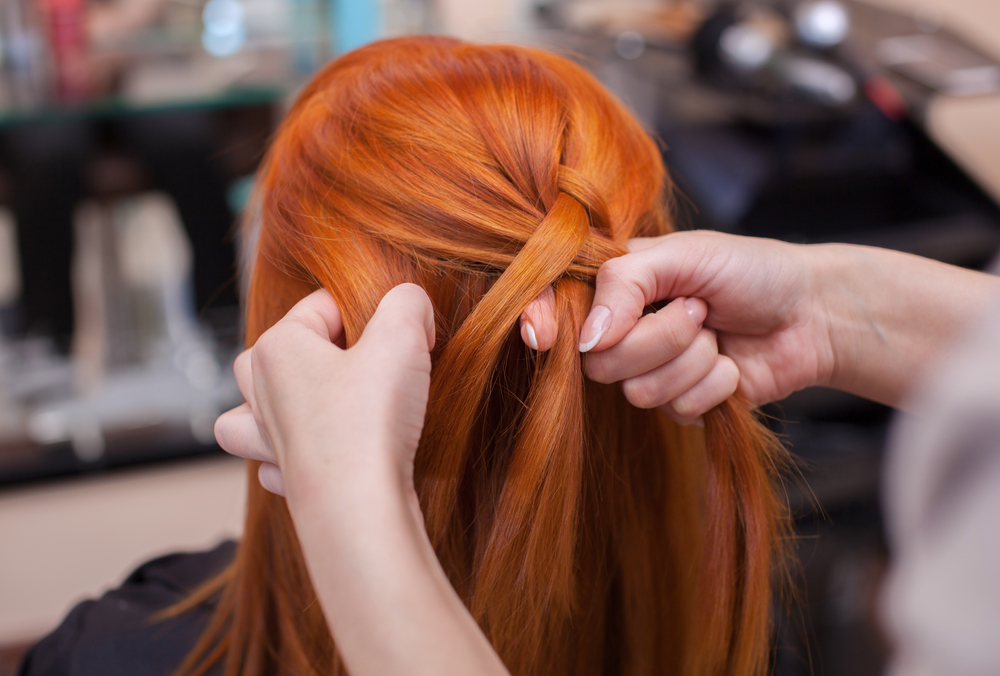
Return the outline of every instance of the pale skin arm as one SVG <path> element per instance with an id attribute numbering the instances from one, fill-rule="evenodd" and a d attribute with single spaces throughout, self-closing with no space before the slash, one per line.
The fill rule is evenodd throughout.
<path id="1" fill-rule="evenodd" d="M 817 276 L 816 284 L 827 285 L 824 307 L 834 357 L 833 366 L 822 384 L 895 407 L 905 407 L 908 396 L 923 379 L 942 352 L 988 304 L 1000 296 L 1000 277 L 957 267 L 916 256 L 876 248 L 840 245 L 812 246 L 808 253 Z"/>
<path id="2" fill-rule="evenodd" d="M 299 303 L 237 360 L 236 374 L 247 403 L 219 417 L 215 434 L 226 451 L 263 462 L 260 479 L 265 488 L 285 495 L 319 601 L 349 672 L 356 676 L 406 674 L 509 674 L 450 584 L 430 545 L 412 483 L 413 458 L 423 425 L 430 379 L 430 349 L 433 344 L 433 309 L 424 291 L 412 285 L 401 285 L 386 295 L 357 345 L 343 351 L 334 344 L 342 332 L 339 311 L 327 292 L 316 292 Z"/>
<path id="3" fill-rule="evenodd" d="M 589 352 L 585 367 L 588 377 L 601 382 L 621 382 L 626 395 L 637 407 L 658 407 L 679 422 L 690 423 L 736 391 L 757 405 L 780 399 L 808 386 L 825 385 L 893 406 L 901 406 L 939 352 L 1000 290 L 1000 278 L 889 250 L 849 245 L 795 245 L 777 241 L 695 231 L 630 242 L 630 254 L 607 262 L 599 272 L 594 305 L 581 333 L 581 346 Z M 556 337 L 551 303 L 541 296 L 526 309 L 521 321 L 534 323 L 540 349 L 546 349 Z M 680 302 L 691 298 L 707 302 L 707 312 L 682 313 Z M 640 318 L 643 306 L 665 299 L 677 299 L 658 312 Z"/>
<path id="4" fill-rule="evenodd" d="M 317 471 L 304 480 L 291 478 L 298 474 L 293 469 L 287 478 L 289 505 L 314 587 L 326 618 L 350 673 L 360 675 L 424 674 L 431 676 L 443 674 L 509 674 L 449 583 L 431 548 L 415 498 L 408 487 L 391 488 L 391 469 L 381 478 L 352 477 L 350 481 L 337 482 Z"/>

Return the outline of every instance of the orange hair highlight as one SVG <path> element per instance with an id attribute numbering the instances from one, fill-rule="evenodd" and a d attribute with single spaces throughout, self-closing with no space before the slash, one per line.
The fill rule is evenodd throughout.
<path id="1" fill-rule="evenodd" d="M 347 54 L 329 65 L 305 88 L 283 123 L 259 173 L 260 231 L 248 303 L 248 346 L 310 290 L 327 287 L 341 308 L 347 345 L 356 342 L 385 292 L 404 281 L 425 287 L 436 309 L 437 336 L 426 424 L 416 457 L 415 482 L 431 540 L 451 581 L 513 675 L 616 674 L 752 675 L 767 670 L 772 575 L 787 523 L 773 484 L 783 451 L 746 405 L 735 397 L 705 416 L 705 429 L 678 426 L 657 412 L 633 408 L 618 388 L 585 380 L 576 339 L 593 297 L 593 280 L 602 262 L 624 252 L 627 239 L 669 232 L 665 207 L 669 185 L 657 147 L 625 109 L 587 72 L 564 58 L 522 47 L 469 45 L 451 39 L 422 37 L 383 41 Z M 246 529 L 233 565 L 194 599 L 222 593 L 212 621 L 179 672 L 199 675 L 222 659 L 227 676 L 345 673 L 314 595 L 284 500 L 261 489 L 251 462 Z M 517 332 L 522 309 L 550 283 L 555 289 L 559 330 L 556 346 L 541 356 L 526 349 Z"/>

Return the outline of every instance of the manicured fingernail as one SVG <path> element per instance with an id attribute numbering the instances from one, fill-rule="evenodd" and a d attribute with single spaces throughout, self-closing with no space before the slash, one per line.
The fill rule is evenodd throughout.
<path id="1" fill-rule="evenodd" d="M 528 345 L 534 350 L 538 351 L 538 345 L 536 336 L 534 328 L 530 321 L 525 320 L 525 329 Z"/>
<path id="2" fill-rule="evenodd" d="M 684 302 L 685 307 L 694 322 L 699 325 L 704 322 L 707 314 L 707 307 L 704 301 L 696 298 L 687 298 Z"/>
<path id="3" fill-rule="evenodd" d="M 587 352 L 595 346 L 610 326 L 612 317 L 609 309 L 603 306 L 596 306 L 591 311 L 587 319 L 585 320 L 581 335 L 579 348 L 580 352 Z"/>

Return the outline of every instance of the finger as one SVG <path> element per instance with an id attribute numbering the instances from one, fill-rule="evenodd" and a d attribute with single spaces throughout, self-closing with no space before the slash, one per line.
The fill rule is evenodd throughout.
<path id="1" fill-rule="evenodd" d="M 684 393 L 660 409 L 674 420 L 683 425 L 695 423 L 703 415 L 723 402 L 736 392 L 740 376 L 739 369 L 733 360 L 724 355 L 720 355 L 713 369 L 701 380 Z"/>
<path id="2" fill-rule="evenodd" d="M 701 331 L 688 349 L 675 359 L 648 372 L 622 381 L 622 389 L 627 399 L 634 405 L 640 408 L 654 408 L 667 403 L 682 395 L 712 371 L 718 359 L 717 343 L 713 332 L 706 329 Z"/>
<path id="3" fill-rule="evenodd" d="M 258 473 L 258 478 L 262 487 L 270 492 L 284 497 L 285 493 L 282 474 L 280 468 L 275 464 L 268 462 L 264 462 L 259 466 Z"/>
<path id="4" fill-rule="evenodd" d="M 249 404 L 244 404 L 225 413 L 217 419 L 214 430 L 216 439 L 220 446 L 229 454 L 248 459 L 276 463 L 276 455 L 266 442 L 261 434 Z"/>
<path id="5" fill-rule="evenodd" d="M 643 374 L 671 361 L 687 350 L 698 335 L 708 310 L 704 301 L 694 298 L 678 298 L 655 313 L 641 317 L 635 326 L 619 343 L 604 351 L 587 355 L 585 362 L 585 373 L 593 380 L 603 383 L 612 383 Z"/>
<path id="6" fill-rule="evenodd" d="M 633 238 L 627 241 L 626 248 L 630 253 L 644 250 L 660 243 L 665 236 L 661 236 L 659 237 L 645 237 Z"/>
<path id="7" fill-rule="evenodd" d="M 542 352 L 549 350 L 554 344 L 558 333 L 558 325 L 556 319 L 556 305 L 553 287 L 550 285 L 526 307 L 520 318 L 521 337 L 528 346 L 537 351 Z"/>
<path id="8" fill-rule="evenodd" d="M 252 347 L 239 354 L 233 365 L 235 375 L 239 389 L 245 400 L 252 408 L 256 406 L 256 401 L 254 396 L 254 392 L 252 370 Z"/>
<path id="9" fill-rule="evenodd" d="M 685 236 L 691 233 L 677 233 L 652 240 L 632 242 L 633 252 L 609 260 L 602 265 L 597 274 L 595 295 L 591 310 L 581 329 L 580 352 L 600 351 L 615 345 L 635 326 L 647 305 L 666 298 L 699 296 L 704 284 L 706 272 L 701 265 L 707 252 L 703 237 L 693 239 Z"/>
<path id="10" fill-rule="evenodd" d="M 319 289 L 299 301 L 286 315 L 285 319 L 297 322 L 334 343 L 339 341 L 343 332 L 342 318 L 338 306 L 329 292 L 324 289 Z"/>
<path id="11" fill-rule="evenodd" d="M 414 350 L 421 353 L 430 352 L 435 342 L 435 331 L 434 310 L 430 300 L 425 291 L 415 284 L 405 283 L 392 288 L 383 298 L 364 331 L 361 342 L 386 348 L 405 351 Z"/>

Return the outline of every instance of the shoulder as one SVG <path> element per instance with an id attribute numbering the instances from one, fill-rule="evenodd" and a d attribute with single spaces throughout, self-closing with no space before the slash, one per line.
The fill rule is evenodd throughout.
<path id="1" fill-rule="evenodd" d="M 1000 349 L 1000 296 L 987 306 L 959 340 L 947 349 L 922 388 L 912 399 L 910 408 L 918 415 L 901 417 L 893 431 L 887 474 L 888 512 L 896 532 L 904 539 L 926 527 L 942 507 L 964 500 L 970 487 L 978 486 L 985 477 L 1000 482 Z"/>
<path id="2" fill-rule="evenodd" d="M 886 628 L 896 648 L 893 673 L 1000 673 L 1000 651 L 996 639 L 996 627 L 1000 625 L 1000 586 L 996 572 L 1000 566 L 1000 423 L 1000 297 L 984 309 L 978 321 L 944 358 L 922 393 L 915 398 L 914 410 L 922 413 L 897 424 L 887 459 L 885 510 L 895 560 L 884 585 L 882 607 Z"/>
<path id="3" fill-rule="evenodd" d="M 26 656 L 19 672 L 20 676 L 121 676 L 139 674 L 151 676 L 168 676 L 187 654 L 205 627 L 213 609 L 212 603 L 203 604 L 175 617 L 158 621 L 151 619 L 155 613 L 182 600 L 196 587 L 224 569 L 233 559 L 236 543 L 228 541 L 207 552 L 172 554 L 147 562 L 134 571 L 121 586 L 106 593 L 100 598 L 79 603 L 67 616 L 58 628 L 33 647 Z"/>

